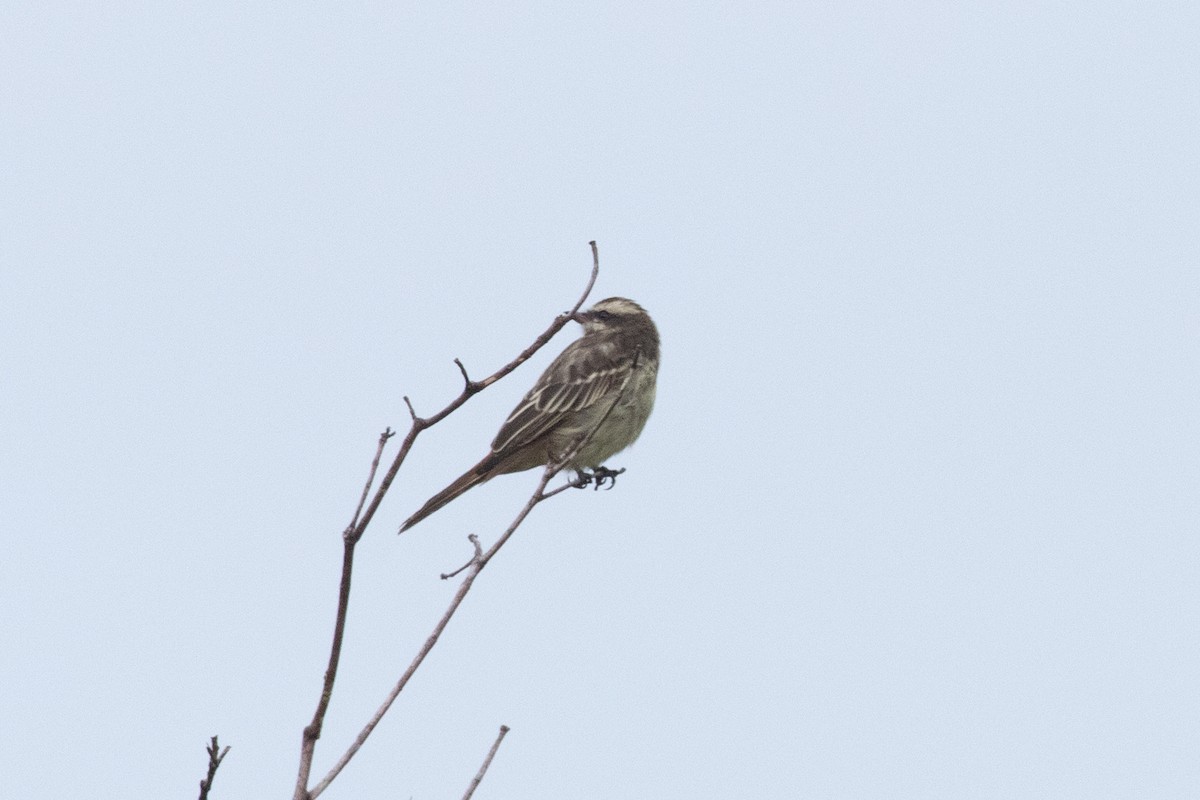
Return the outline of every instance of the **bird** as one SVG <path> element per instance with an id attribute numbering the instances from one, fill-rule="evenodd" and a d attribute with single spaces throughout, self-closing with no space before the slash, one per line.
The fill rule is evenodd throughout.
<path id="1" fill-rule="evenodd" d="M 574 447 L 578 451 L 563 465 L 585 476 L 590 468 L 598 478 L 617 474 L 602 467 L 606 460 L 631 445 L 639 437 L 653 409 L 661 346 L 657 329 L 649 314 L 638 303 L 624 297 L 610 297 L 571 317 L 583 326 L 583 335 L 565 348 L 553 361 L 504 422 L 483 459 L 434 496 L 402 524 L 401 534 L 472 488 L 500 475 L 532 469 L 562 460 Z"/>

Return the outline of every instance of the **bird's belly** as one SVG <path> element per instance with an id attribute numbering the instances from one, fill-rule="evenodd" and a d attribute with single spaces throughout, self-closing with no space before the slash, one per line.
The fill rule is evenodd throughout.
<path id="1" fill-rule="evenodd" d="M 655 394 L 654 375 L 639 374 L 631 382 L 620 402 L 612 409 L 591 438 L 584 446 L 574 461 L 573 467 L 593 468 L 603 465 L 607 459 L 630 446 L 640 435 L 653 409 Z"/>

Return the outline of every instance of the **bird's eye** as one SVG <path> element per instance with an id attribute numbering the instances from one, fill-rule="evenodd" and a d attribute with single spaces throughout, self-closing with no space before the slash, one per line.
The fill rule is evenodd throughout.
<path id="1" fill-rule="evenodd" d="M 611 312 L 604 310 L 596 312 L 596 318 L 602 321 L 606 321 L 610 320 L 612 316 Z"/>

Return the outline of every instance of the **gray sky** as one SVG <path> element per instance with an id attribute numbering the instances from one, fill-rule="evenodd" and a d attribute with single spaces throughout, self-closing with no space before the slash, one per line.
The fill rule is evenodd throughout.
<path id="1" fill-rule="evenodd" d="M 614 492 L 572 492 L 540 507 L 490 567 L 410 689 L 326 797 L 460 797 L 501 724 L 512 727 L 477 798 L 1039 798 L 1179 797 L 1200 795 L 1199 413 L 1200 13 L 1187 4 L 678 4 L 605 6 L 438 4 L 49 4 L 6 7 L 0 63 L 0 375 L 0 604 L 0 769 L 7 797 L 193 797 L 211 733 L 234 747 L 217 779 L 216 798 L 290 796 L 302 729 L 316 704 L 333 615 L 341 539 L 381 429 L 407 425 L 403 394 L 429 414 L 458 391 L 457 356 L 480 378 L 517 352 L 582 290 L 596 238 L 603 268 L 594 296 L 629 295 L 653 313 L 664 337 L 658 407 Z M 322 775 L 410 660 L 455 588 L 436 577 L 468 556 L 467 532 L 493 541 L 537 482 L 533 472 L 495 480 L 398 539 L 399 522 L 481 455 L 508 410 L 576 331 L 573 325 L 528 365 L 423 437 L 360 549 L 345 659 L 314 772 Z"/>

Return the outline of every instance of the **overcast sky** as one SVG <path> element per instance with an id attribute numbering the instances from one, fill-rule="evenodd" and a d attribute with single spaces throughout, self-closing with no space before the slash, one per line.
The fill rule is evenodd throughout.
<path id="1" fill-rule="evenodd" d="M 212 733 L 231 746 L 213 800 L 291 796 L 302 730 L 316 706 L 332 625 L 342 540 L 380 431 L 408 425 L 403 396 L 431 414 L 459 391 L 455 356 L 480 378 L 523 349 L 585 286 L 595 238 L 603 267 L 593 298 L 631 296 L 654 315 L 664 339 L 657 408 L 640 442 L 609 464 L 628 469 L 612 492 L 569 492 L 540 507 L 485 572 L 419 675 L 326 798 L 460 798 L 502 723 L 512 727 L 476 798 L 1176 798 L 1200 795 L 1200 411 L 1200 75 L 1200 13 L 1188 4 L 1092 3 L 261 4 L 216 3 L 8 3 L 0 52 L 0 641 L 0 782 L 9 798 L 194 798 Z M 322 776 L 407 665 L 455 590 L 437 577 L 469 556 L 468 532 L 493 542 L 536 484 L 535 472 L 495 479 L 398 539 L 399 522 L 481 456 L 509 409 L 579 329 L 572 324 L 531 362 L 422 437 L 360 547 L 345 657 L 313 774 Z"/>

